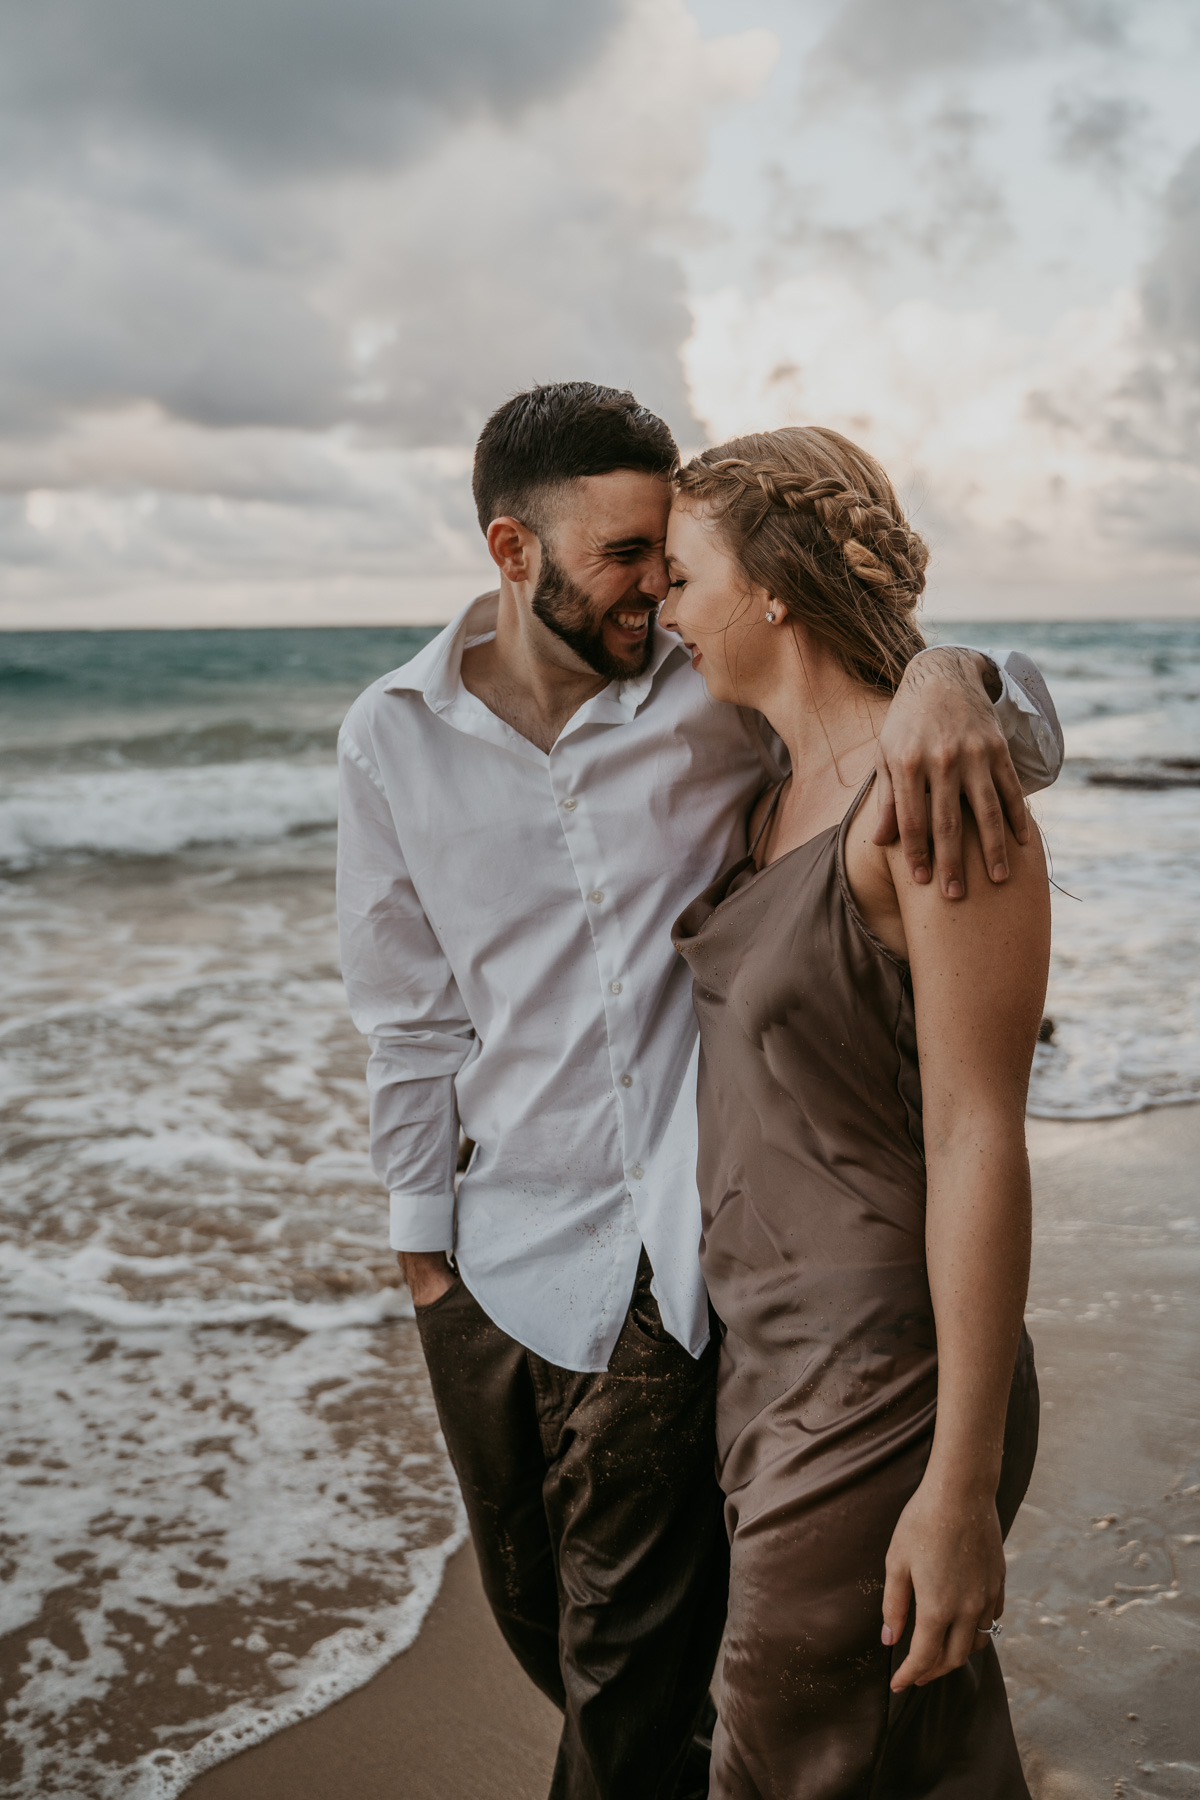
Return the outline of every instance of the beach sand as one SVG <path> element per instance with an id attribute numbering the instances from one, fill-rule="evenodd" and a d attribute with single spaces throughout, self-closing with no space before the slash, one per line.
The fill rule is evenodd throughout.
<path id="1" fill-rule="evenodd" d="M 1037 1217 L 1029 1315 L 1043 1393 L 1042 1448 L 1030 1493 L 1012 1534 L 1002 1659 L 1034 1800 L 1167 1800 L 1200 1793 L 1200 1398 L 1197 1319 L 1200 1315 L 1200 1107 L 1186 1106 L 1096 1123 L 1029 1122 Z M 543 1800 L 557 1739 L 555 1712 L 518 1672 L 487 1612 L 469 1549 L 451 1561 L 440 1595 L 415 1645 L 363 1688 L 326 1711 L 201 1776 L 187 1792 L 191 1800 L 460 1800 Z"/>
<path id="2" fill-rule="evenodd" d="M 439 1595 L 415 1644 L 365 1686 L 326 1710 L 205 1773 L 187 1789 L 188 1800 L 387 1800 L 545 1800 L 560 1726 L 556 1710 L 524 1676 L 506 1647 L 486 1605 L 472 1549 L 468 1546 L 449 1561 Z"/>

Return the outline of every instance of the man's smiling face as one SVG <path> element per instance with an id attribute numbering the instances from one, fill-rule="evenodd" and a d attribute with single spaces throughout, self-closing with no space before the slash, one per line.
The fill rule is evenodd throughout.
<path id="1" fill-rule="evenodd" d="M 629 469 L 574 480 L 551 498 L 533 605 L 534 614 L 589 667 L 611 680 L 633 679 L 647 668 L 652 654 L 654 615 L 668 588 L 664 551 L 670 491 L 666 478 Z"/>

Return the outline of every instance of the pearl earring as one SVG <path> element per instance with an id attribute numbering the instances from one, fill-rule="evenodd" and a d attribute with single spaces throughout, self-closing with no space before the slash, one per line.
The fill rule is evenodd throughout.
<path id="1" fill-rule="evenodd" d="M 773 623 L 776 615 L 773 609 L 769 609 L 765 615 L 767 623 Z"/>

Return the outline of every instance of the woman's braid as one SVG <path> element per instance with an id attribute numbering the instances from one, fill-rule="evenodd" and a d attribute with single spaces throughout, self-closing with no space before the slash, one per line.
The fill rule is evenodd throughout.
<path id="1" fill-rule="evenodd" d="M 737 458 L 721 458 L 705 465 L 713 477 L 743 490 L 751 504 L 750 530 L 756 530 L 774 508 L 814 514 L 841 553 L 853 575 L 873 588 L 891 593 L 920 595 L 929 554 L 923 541 L 888 509 L 835 475 L 810 478 L 807 474 L 783 470 L 770 464 Z M 692 485 L 680 480 L 685 491 Z"/>
<path id="2" fill-rule="evenodd" d="M 703 453 L 676 474 L 678 491 L 710 506 L 750 579 L 784 602 L 791 613 L 827 639 L 849 669 L 874 684 L 892 690 L 922 640 L 912 617 L 924 587 L 928 548 L 906 522 L 887 477 L 875 460 L 837 433 L 817 426 L 756 434 Z"/>

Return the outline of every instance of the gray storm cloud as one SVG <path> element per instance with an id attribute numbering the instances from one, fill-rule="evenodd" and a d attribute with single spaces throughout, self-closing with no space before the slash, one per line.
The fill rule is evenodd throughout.
<path id="1" fill-rule="evenodd" d="M 126 135 L 141 128 L 193 142 L 211 154 L 284 173 L 374 159 L 400 148 L 419 149 L 435 115 L 483 110 L 510 116 L 559 83 L 605 39 L 617 16 L 616 0 L 565 6 L 558 0 L 435 0 L 202 0 L 106 0 L 102 7 L 89 0 L 6 0 L 0 12 L 0 89 L 5 95 L 9 137 L 29 129 Z"/>
<path id="2" fill-rule="evenodd" d="M 628 381 L 680 422 L 690 417 L 676 352 L 688 329 L 679 261 L 656 245 L 647 209 L 598 171 L 595 180 L 544 131 L 533 155 L 521 142 L 522 121 L 549 108 L 594 67 L 626 13 L 614 0 L 583 7 L 528 0 L 498 8 L 481 0 L 440 0 L 436 7 L 386 0 L 210 0 L 198 7 L 157 0 L 52 0 L 31 9 L 7 1 L 0 13 L 0 88 L 9 176 L 0 179 L 0 233 L 17 251 L 0 262 L 0 308 L 6 321 L 0 377 L 0 428 L 34 439 L 80 415 L 149 404 L 175 419 L 212 428 L 326 430 L 346 423 L 397 444 L 468 442 L 498 397 L 530 380 L 569 374 Z"/>
<path id="3" fill-rule="evenodd" d="M 1200 377 L 1200 144 L 1194 146 L 1170 182 L 1165 199 L 1163 242 L 1146 275 L 1145 288 L 1147 311 L 1153 328 L 1171 347 L 1192 357 L 1195 374 Z"/>
<path id="4" fill-rule="evenodd" d="M 278 220 L 265 215 L 253 248 L 245 252 L 184 217 L 173 220 L 148 207 L 125 203 L 101 182 L 70 195 L 40 185 L 32 191 L 0 193 L 0 232 L 26 249 L 0 266 L 0 297 L 6 322 L 0 384 L 0 423 L 12 433 L 37 435 L 78 412 L 100 411 L 149 400 L 173 416 L 216 427 L 254 425 L 318 428 L 340 414 L 344 375 L 342 354 L 331 321 L 316 309 L 297 278 L 296 245 L 290 258 L 277 240 Z"/>
<path id="5" fill-rule="evenodd" d="M 1142 101 L 1123 93 L 1061 92 L 1053 105 L 1050 121 L 1057 156 L 1065 163 L 1092 169 L 1103 179 L 1119 181 L 1128 171 L 1149 118 L 1149 109 Z"/>
<path id="6" fill-rule="evenodd" d="M 887 86 L 932 73 L 947 72 L 1025 57 L 1065 44 L 1086 43 L 1110 48 L 1121 43 L 1131 0 L 904 0 L 850 0 L 838 10 L 810 65 L 810 86 L 817 91 L 834 76 Z"/>
<path id="7" fill-rule="evenodd" d="M 1144 541 L 1160 543 L 1193 557 L 1200 551 L 1200 143 L 1191 150 L 1175 174 L 1165 195 L 1160 243 L 1142 278 L 1142 299 L 1146 322 L 1147 352 L 1126 383 L 1114 411 L 1113 431 L 1119 442 L 1131 446 L 1149 472 L 1122 501 L 1131 522 Z"/>
<path id="8" fill-rule="evenodd" d="M 679 250 L 712 104 L 744 78 L 707 50 L 683 0 L 600 0 L 588 7 L 524 0 L 497 9 L 478 0 L 253 0 L 188 6 L 177 0 L 51 0 L 35 9 L 0 0 L 0 441 L 0 552 L 8 606 L 132 604 L 143 623 L 198 606 L 232 618 L 249 603 L 285 621 L 325 589 L 375 607 L 395 604 L 396 580 L 416 582 L 418 616 L 429 616 L 420 583 L 476 579 L 484 556 L 469 499 L 469 448 L 484 418 L 506 394 L 535 381 L 581 376 L 632 387 L 681 431 L 696 431 L 678 352 L 691 327 Z"/>

